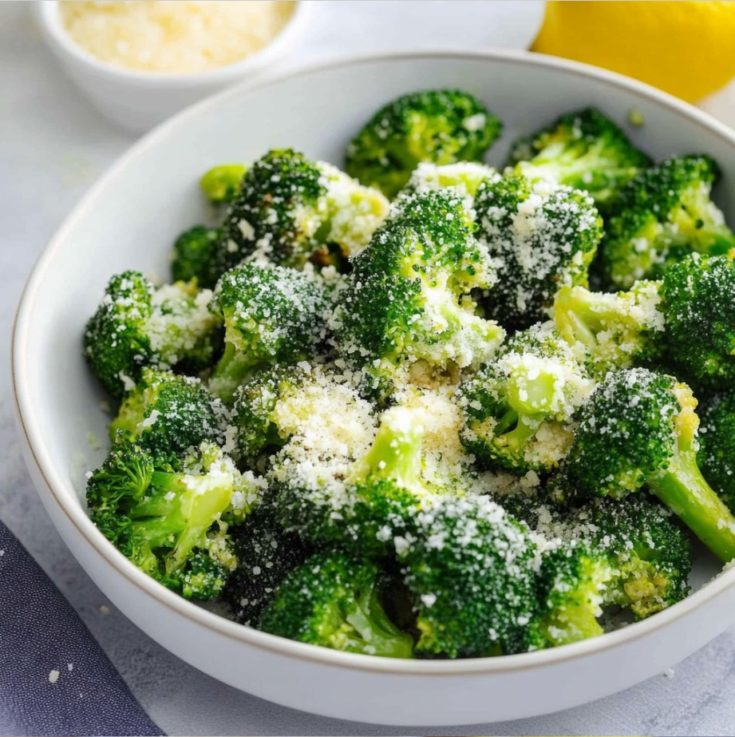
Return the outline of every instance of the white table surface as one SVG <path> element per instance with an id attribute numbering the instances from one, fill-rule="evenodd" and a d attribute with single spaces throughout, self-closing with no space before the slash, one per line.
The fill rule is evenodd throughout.
<path id="1" fill-rule="evenodd" d="M 410 730 L 334 721 L 278 707 L 225 686 L 181 662 L 143 634 L 110 605 L 68 552 L 46 516 L 21 460 L 13 415 L 8 372 L 11 325 L 15 307 L 29 270 L 62 218 L 101 172 L 132 142 L 130 138 L 112 128 L 81 98 L 45 50 L 31 22 L 26 3 L 0 2 L 0 336 L 0 518 L 12 529 L 73 604 L 152 718 L 169 734 L 204 735 L 381 735 L 385 734 L 502 735 L 733 735 L 735 724 L 735 628 L 669 672 L 625 692 L 576 709 L 534 719 L 470 727 Z M 318 4 L 312 17 L 311 47 L 299 49 L 298 60 L 342 51 L 437 46 L 474 48 L 500 37 L 508 46 L 524 35 L 509 2 L 501 9 L 481 3 L 347 3 Z M 708 102 L 709 110 L 735 124 L 735 91 Z M 0 713 L 0 734 L 7 733 Z"/>

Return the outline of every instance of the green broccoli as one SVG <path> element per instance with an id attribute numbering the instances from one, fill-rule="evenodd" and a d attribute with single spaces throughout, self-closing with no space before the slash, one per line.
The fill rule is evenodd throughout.
<path id="1" fill-rule="evenodd" d="M 420 636 L 416 645 L 416 652 L 428 656 L 466 657 L 515 652 L 528 649 L 528 627 L 536 608 L 536 583 L 533 565 L 536 549 L 527 528 L 486 496 L 469 495 L 461 498 L 445 496 L 427 500 L 416 517 L 412 536 L 396 539 L 396 550 L 406 584 L 413 596 Z"/>
<path id="2" fill-rule="evenodd" d="M 512 174 L 495 181 L 485 180 L 478 190 L 475 200 L 479 233 L 497 267 L 498 280 L 485 301 L 485 306 L 490 315 L 508 329 L 522 329 L 546 318 L 557 290 L 564 286 L 588 283 L 588 269 L 602 235 L 602 221 L 590 197 L 583 192 L 541 181 L 532 182 L 522 176 Z"/>
<path id="3" fill-rule="evenodd" d="M 394 536 L 404 533 L 408 521 L 416 511 L 418 498 L 429 492 L 422 478 L 421 429 L 410 424 L 410 417 L 398 407 L 386 412 L 376 434 L 372 414 L 357 403 L 352 407 L 344 406 L 340 427 L 324 428 L 326 437 L 345 438 L 335 447 L 323 450 L 321 456 L 304 451 L 314 442 L 311 433 L 302 429 L 294 435 L 275 458 L 271 478 L 278 491 L 279 518 L 283 526 L 315 544 L 337 546 L 348 551 L 380 556 L 390 551 Z M 343 429 L 351 429 L 351 438 Z"/>
<path id="4" fill-rule="evenodd" d="M 586 400 L 594 388 L 594 383 L 585 370 L 576 360 L 572 351 L 549 324 L 539 324 L 510 338 L 495 362 L 484 367 L 461 386 L 465 419 L 462 439 L 468 450 L 484 465 L 490 468 L 502 468 L 521 474 L 530 471 L 550 471 L 561 461 L 571 445 L 574 413 Z"/>
<path id="5" fill-rule="evenodd" d="M 450 189 L 462 197 L 468 209 L 471 210 L 474 204 L 474 198 L 481 184 L 486 180 L 494 182 L 500 179 L 501 175 L 494 169 L 484 164 L 473 162 L 459 162 L 454 164 L 440 165 L 425 162 L 418 165 L 412 174 L 402 193 L 423 192 L 427 190 Z"/>
<path id="6" fill-rule="evenodd" d="M 482 161 L 486 152 L 500 134 L 502 126 L 499 120 L 489 112 L 481 102 L 469 93 L 458 90 L 431 90 L 403 95 L 379 109 L 348 145 L 346 153 L 346 171 L 364 184 L 381 189 L 387 197 L 393 197 L 407 182 L 414 169 L 422 162 L 430 162 L 441 165 L 462 161 Z"/>
<path id="7" fill-rule="evenodd" d="M 695 385 L 713 389 L 725 389 L 731 387 L 735 374 L 735 251 L 725 256 L 707 257 L 692 254 L 668 269 L 664 275 L 661 287 L 665 318 L 665 342 L 671 362 Z"/>
<path id="8" fill-rule="evenodd" d="M 719 167 L 709 156 L 693 156 L 672 157 L 659 165 L 643 171 L 621 190 L 614 214 L 607 223 L 605 238 L 601 247 L 600 258 L 603 277 L 614 289 L 629 289 L 636 280 L 660 277 L 667 268 L 692 251 L 705 255 L 722 255 L 735 246 L 735 236 L 725 223 L 723 215 L 710 198 L 711 189 L 719 177 Z"/>
<path id="9" fill-rule="evenodd" d="M 719 490 L 721 497 L 733 513 L 735 513 L 735 391 L 729 391 L 705 399 L 701 413 L 700 444 L 698 459 L 703 474 L 709 483 Z"/>
<path id="10" fill-rule="evenodd" d="M 605 631 L 599 620 L 602 615 L 606 592 L 615 574 L 607 555 L 580 543 L 562 544 L 543 555 L 539 573 L 539 606 L 538 619 L 534 624 L 537 629 L 535 644 L 539 647 L 558 646 L 601 635 Z"/>
<path id="11" fill-rule="evenodd" d="M 384 378 L 395 383 L 398 368 L 405 368 L 416 378 L 424 374 L 451 375 L 466 367 L 476 368 L 491 358 L 504 336 L 503 330 L 495 323 L 480 316 L 474 298 L 474 291 L 488 288 L 495 282 L 491 262 L 473 236 L 473 225 L 460 197 L 446 189 L 408 194 L 396 203 L 391 217 L 375 234 L 368 248 L 353 260 L 353 272 L 340 296 L 341 351 L 373 375 L 377 385 Z"/>
<path id="12" fill-rule="evenodd" d="M 516 142 L 512 148 L 509 163 L 515 165 L 516 171 L 530 179 L 542 179 L 587 191 L 601 208 L 609 205 L 621 187 L 642 170 L 651 165 L 651 159 L 633 146 L 622 130 L 596 108 L 588 108 L 575 112 L 564 114 L 548 127 Z"/>
<path id="13" fill-rule="evenodd" d="M 212 362 L 217 346 L 217 328 L 220 320 L 207 309 L 212 294 L 207 290 L 197 291 L 195 283 L 178 282 L 157 288 L 139 272 L 126 271 L 111 278 L 99 307 L 87 324 L 84 334 L 84 353 L 91 370 L 103 386 L 113 397 L 118 398 L 139 379 L 144 366 L 180 367 L 192 370 L 202 369 Z"/>
<path id="14" fill-rule="evenodd" d="M 641 281 L 635 283 L 629 291 L 615 293 L 595 292 L 581 286 L 561 288 L 555 298 L 553 311 L 556 328 L 574 351 L 580 361 L 584 362 L 597 375 L 604 376 L 609 369 L 626 368 L 636 364 L 651 364 L 661 358 L 664 345 L 664 319 L 660 283 L 652 281 Z"/>
<path id="15" fill-rule="evenodd" d="M 214 287 L 220 275 L 220 268 L 216 262 L 216 254 L 221 236 L 220 229 L 200 225 L 196 225 L 182 233 L 175 241 L 172 264 L 172 275 L 174 280 L 188 281 L 196 279 L 198 286 L 210 289 Z"/>
<path id="16" fill-rule="evenodd" d="M 692 568 L 692 551 L 689 539 L 670 509 L 643 495 L 636 495 L 621 503 L 611 498 L 595 499 L 575 511 L 569 523 L 574 533 L 581 536 L 586 542 L 607 555 L 614 572 L 614 580 L 608 586 L 605 596 L 606 605 L 621 607 L 631 611 L 636 619 L 643 619 L 684 599 L 689 593 L 688 577 Z"/>
<path id="17" fill-rule="evenodd" d="M 212 167 L 199 179 L 199 187 L 208 200 L 214 204 L 230 203 L 238 195 L 241 190 L 243 178 L 248 168 L 241 164 L 224 164 Z"/>
<path id="18" fill-rule="evenodd" d="M 539 609 L 534 626 L 539 647 L 555 646 L 603 634 L 602 615 L 622 610 L 629 611 L 637 619 L 643 619 L 685 598 L 689 591 L 688 576 L 692 567 L 692 549 L 686 534 L 667 508 L 639 494 L 621 503 L 613 499 L 596 499 L 566 514 L 540 503 L 531 528 L 552 543 L 543 555 L 539 579 Z"/>
<path id="19" fill-rule="evenodd" d="M 218 283 L 209 309 L 223 317 L 225 328 L 225 351 L 215 368 L 210 381 L 210 390 L 224 401 L 231 401 L 237 387 L 257 369 L 267 368 L 275 365 L 293 363 L 310 356 L 326 338 L 326 314 L 329 304 L 326 292 L 321 282 L 302 272 L 279 266 L 260 266 L 253 264 L 245 264 L 227 272 Z"/>
<path id="20" fill-rule="evenodd" d="M 222 228 L 223 234 L 216 251 L 216 266 L 220 274 L 244 260 L 268 261 L 285 266 L 301 269 L 310 260 L 322 265 L 332 251 L 345 258 L 356 254 L 367 244 L 373 232 L 387 214 L 388 204 L 380 192 L 361 185 L 330 164 L 311 161 L 301 154 L 289 149 L 278 149 L 269 152 L 253 164 L 243 179 L 241 192 L 231 203 Z"/>
<path id="21" fill-rule="evenodd" d="M 269 477 L 276 489 L 281 523 L 316 545 L 330 545 L 363 555 L 385 556 L 391 554 L 396 540 L 409 534 L 415 517 L 429 499 L 441 496 L 462 496 L 476 489 L 476 477 L 470 472 L 471 458 L 464 454 L 459 439 L 461 416 L 449 392 L 416 390 L 401 394 L 398 404 L 381 413 L 377 429 L 372 407 L 363 403 L 339 399 L 341 410 L 339 421 L 321 419 L 328 409 L 318 411 L 309 431 L 299 430 L 274 458 Z M 297 415 L 304 401 L 290 402 Z"/>
<path id="22" fill-rule="evenodd" d="M 237 560 L 237 567 L 229 578 L 222 596 L 230 605 L 236 621 L 256 627 L 262 611 L 274 595 L 277 588 L 291 571 L 302 564 L 308 552 L 297 536 L 283 532 L 278 523 L 273 505 L 267 496 L 242 524 L 234 527 L 230 530 L 233 541 L 233 550 Z"/>
<path id="23" fill-rule="evenodd" d="M 715 555 L 727 562 L 735 556 L 735 518 L 702 476 L 696 462 L 698 418 L 695 411 L 697 403 L 688 387 L 672 377 L 641 368 L 609 372 L 579 413 L 579 423 L 570 452 L 564 461 L 563 480 L 581 494 L 619 499 L 646 486 L 673 511 Z"/>
<path id="24" fill-rule="evenodd" d="M 305 397 L 299 393 L 309 385 L 304 370 L 298 366 L 277 366 L 266 374 L 256 374 L 244 381 L 235 392 L 232 410 L 233 423 L 237 428 L 237 457 L 250 467 L 257 467 L 262 465 L 263 458 L 271 455 L 279 450 L 288 440 L 293 429 L 293 423 L 289 421 L 287 401 L 295 397 Z"/>
<path id="25" fill-rule="evenodd" d="M 146 368 L 135 388 L 126 394 L 121 404 L 117 415 L 110 424 L 109 433 L 113 442 L 132 441 L 151 452 L 156 459 L 163 459 L 175 465 L 177 459 L 187 450 L 198 446 L 206 440 L 223 446 L 228 423 L 228 413 L 222 402 L 210 395 L 199 379 L 173 374 L 169 372 Z"/>
<path id="26" fill-rule="evenodd" d="M 219 595 L 236 563 L 223 517 L 229 513 L 241 519 L 257 501 L 259 490 L 250 478 L 241 476 L 230 459 L 216 445 L 204 443 L 196 454 L 184 462 L 183 472 L 157 466 L 152 455 L 138 445 L 126 443 L 114 446 L 104 464 L 91 475 L 87 487 L 87 502 L 91 519 L 105 536 L 140 569 L 187 598 L 208 599 Z"/>
<path id="27" fill-rule="evenodd" d="M 413 643 L 411 635 L 399 630 L 388 617 L 381 602 L 382 574 L 376 563 L 354 560 L 341 553 L 316 553 L 288 575 L 262 613 L 258 627 L 267 632 L 302 642 L 342 651 L 386 657 L 407 658 L 412 657 Z"/>

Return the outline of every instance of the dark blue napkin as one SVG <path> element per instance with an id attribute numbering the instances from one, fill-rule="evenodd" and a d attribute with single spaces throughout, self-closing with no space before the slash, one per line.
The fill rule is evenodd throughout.
<path id="1" fill-rule="evenodd" d="M 69 603 L 9 530 L 0 522 L 0 721 L 3 734 L 32 735 L 163 735 L 161 729 L 149 719 L 105 654 Z"/>

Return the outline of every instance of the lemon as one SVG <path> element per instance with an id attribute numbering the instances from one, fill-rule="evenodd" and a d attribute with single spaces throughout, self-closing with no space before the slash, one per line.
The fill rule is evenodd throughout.
<path id="1" fill-rule="evenodd" d="M 735 2 L 721 2 L 708 0 L 697 2 L 616 2 L 547 2 L 543 26 L 532 47 L 534 51 L 570 58 L 606 68 L 641 80 L 687 100 L 695 101 L 722 87 L 735 76 Z"/>

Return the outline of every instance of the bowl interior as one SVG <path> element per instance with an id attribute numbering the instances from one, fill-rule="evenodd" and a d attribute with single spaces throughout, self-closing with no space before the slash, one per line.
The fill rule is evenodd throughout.
<path id="1" fill-rule="evenodd" d="M 430 87 L 457 86 L 477 94 L 505 123 L 503 138 L 491 149 L 490 163 L 502 164 L 510 142 L 520 134 L 528 133 L 565 111 L 590 105 L 599 106 L 628 132 L 635 143 L 658 159 L 674 153 L 707 152 L 718 160 L 724 172 L 716 199 L 735 223 L 735 146 L 731 135 L 685 107 L 611 75 L 590 76 L 573 65 L 526 55 L 475 56 L 458 54 L 429 54 L 363 60 L 311 71 L 258 86 L 230 90 L 184 113 L 143 140 L 110 171 L 66 222 L 39 263 L 26 292 L 18 323 L 15 371 L 21 415 L 37 461 L 61 503 L 73 514 L 81 508 L 85 473 L 102 459 L 106 448 L 104 397 L 90 376 L 81 357 L 81 333 L 111 274 L 128 268 L 138 269 L 157 279 L 168 279 L 170 245 L 182 229 L 213 217 L 198 192 L 197 178 L 215 162 L 251 161 L 270 148 L 289 146 L 340 165 L 347 140 L 376 108 L 400 93 Z M 719 568 L 707 555 L 701 555 L 693 580 L 698 587 Z M 646 124 L 635 129 L 627 121 L 631 109 L 642 114 Z M 99 535 L 96 544 L 108 545 Z"/>

